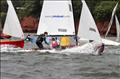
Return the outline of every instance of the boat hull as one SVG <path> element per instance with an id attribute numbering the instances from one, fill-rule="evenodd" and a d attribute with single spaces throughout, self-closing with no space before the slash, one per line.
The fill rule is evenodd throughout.
<path id="1" fill-rule="evenodd" d="M 23 48 L 24 46 L 24 40 L 0 40 L 0 45 L 11 45 L 15 47 L 18 47 Z"/>
<path id="2" fill-rule="evenodd" d="M 98 55 L 102 55 L 103 53 L 103 51 L 100 51 L 100 47 L 102 44 L 88 43 L 85 44 L 80 46 L 76 46 L 69 48 L 67 48 L 63 50 L 49 49 L 44 49 L 40 50 L 39 48 L 31 49 L 23 49 L 18 51 L 21 52 L 35 52 L 38 51 L 36 52 L 47 53 L 53 53 L 64 54 L 68 55 L 73 54 L 89 54 Z"/>
<path id="3" fill-rule="evenodd" d="M 110 40 L 102 38 L 102 43 L 103 41 L 104 45 L 109 46 L 120 46 L 120 43 L 115 41 Z"/>
<path id="4" fill-rule="evenodd" d="M 0 38 L 4 38 L 2 39 L 7 38 L 9 38 L 7 39 L 11 38 L 11 36 L 3 34 L 2 32 L 0 35 Z"/>

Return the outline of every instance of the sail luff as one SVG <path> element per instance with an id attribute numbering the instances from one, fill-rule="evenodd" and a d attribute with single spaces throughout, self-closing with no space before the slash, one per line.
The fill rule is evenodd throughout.
<path id="1" fill-rule="evenodd" d="M 108 29 L 105 35 L 105 38 L 107 36 L 111 28 L 113 21 L 114 17 L 118 4 L 119 3 L 117 3 L 112 12 L 112 15 L 110 21 L 108 25 Z"/>
<path id="2" fill-rule="evenodd" d="M 3 30 L 3 33 L 11 36 L 16 37 L 23 39 L 24 37 L 24 36 L 20 23 L 16 13 L 13 5 L 11 1 L 12 0 L 7 0 L 8 5 L 8 9 L 5 22 Z"/>

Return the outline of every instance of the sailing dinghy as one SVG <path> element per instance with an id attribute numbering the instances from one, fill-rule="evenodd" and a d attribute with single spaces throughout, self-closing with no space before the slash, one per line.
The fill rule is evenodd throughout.
<path id="1" fill-rule="evenodd" d="M 81 44 L 83 40 L 86 40 L 86 43 L 81 46 L 77 46 L 72 48 L 63 50 L 62 53 L 63 51 L 66 52 L 70 52 L 85 53 L 98 54 L 99 49 L 96 48 L 102 45 L 102 41 L 98 30 L 94 20 L 90 11 L 89 10 L 89 9 L 85 1 L 86 0 L 82 0 L 82 8 L 80 20 L 78 31 L 78 32 L 77 36 L 80 37 L 79 41 Z M 93 42 L 91 43 L 89 43 L 89 40 L 93 40 Z"/>
<path id="2" fill-rule="evenodd" d="M 114 41 L 106 39 L 103 38 L 102 41 L 105 45 L 107 45 L 111 46 L 109 45 L 114 46 L 119 46 L 120 44 L 119 42 L 115 42 L 118 41 L 120 41 L 120 26 L 117 16 L 115 14 L 118 4 L 119 3 L 117 3 L 113 10 L 112 15 L 112 16 L 108 25 L 108 29 L 105 35 L 106 38 L 108 34 L 112 25 L 114 18 L 115 17 L 116 26 L 117 36 L 116 41 Z"/>
<path id="3" fill-rule="evenodd" d="M 73 13 L 72 11 L 71 0 L 59 1 L 47 1 L 45 0 L 43 4 L 43 6 L 40 20 L 38 29 L 37 34 L 40 35 L 42 33 L 47 32 L 51 35 L 74 35 L 75 32 L 74 27 Z M 98 53 L 97 49 L 96 51 L 96 46 L 100 46 L 102 43 L 101 38 L 99 34 L 98 30 L 91 14 L 85 2 L 85 1 L 82 0 L 83 5 L 82 10 L 80 22 L 79 32 L 78 35 L 80 38 L 84 38 L 88 40 L 94 40 L 95 43 L 94 44 L 92 43 L 87 43 L 81 46 L 77 46 L 70 48 L 66 48 L 68 49 L 58 51 L 58 50 L 40 50 L 38 51 L 42 52 L 59 53 L 57 52 L 62 53 L 64 54 L 68 52 L 70 55 L 70 53 L 74 53 L 75 55 L 75 51 L 77 53 L 86 53 L 90 54 L 91 52 L 91 54 L 97 51 L 97 55 Z M 86 22 L 87 21 L 89 22 Z"/>
<path id="4" fill-rule="evenodd" d="M 8 8 L 7 14 L 4 26 L 3 30 L 3 34 L 10 35 L 10 36 L 20 38 L 20 39 L 13 40 L 11 39 L 1 39 L 0 42 L 0 46 L 4 46 L 5 44 L 5 46 L 10 45 L 10 46 L 19 47 L 23 48 L 24 46 L 24 35 L 20 24 L 16 13 L 15 11 L 12 3 L 11 0 L 7 0 Z"/>

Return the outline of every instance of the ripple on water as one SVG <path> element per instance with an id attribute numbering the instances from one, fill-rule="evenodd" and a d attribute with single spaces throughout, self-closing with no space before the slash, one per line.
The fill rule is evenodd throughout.
<path id="1" fill-rule="evenodd" d="M 120 49 L 118 48 L 116 48 L 108 47 L 102 56 L 85 55 L 79 54 L 66 55 L 62 54 L 52 54 L 48 53 L 32 52 L 28 53 L 30 52 L 24 53 L 26 52 L 7 52 L 1 53 L 1 79 L 119 79 L 120 77 L 120 73 L 119 71 L 120 67 L 120 63 L 119 58 L 120 60 L 120 54 L 113 53 L 115 52 L 120 53 Z"/>

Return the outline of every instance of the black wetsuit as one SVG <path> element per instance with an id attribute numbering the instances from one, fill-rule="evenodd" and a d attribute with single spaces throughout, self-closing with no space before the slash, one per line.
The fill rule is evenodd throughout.
<path id="1" fill-rule="evenodd" d="M 37 46 L 41 49 L 43 49 L 44 48 L 42 42 L 45 41 L 45 36 L 46 35 L 42 34 L 40 35 L 39 35 L 36 41 Z"/>

